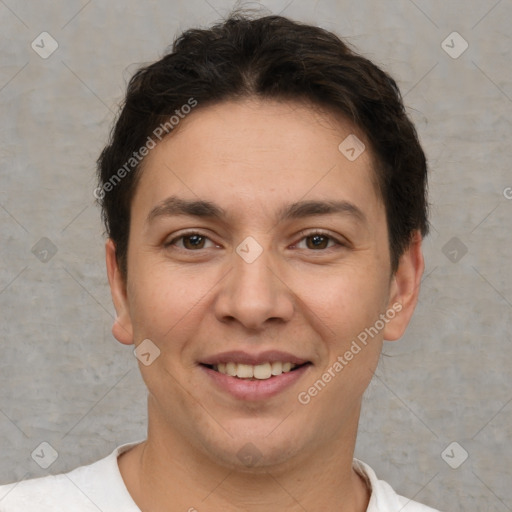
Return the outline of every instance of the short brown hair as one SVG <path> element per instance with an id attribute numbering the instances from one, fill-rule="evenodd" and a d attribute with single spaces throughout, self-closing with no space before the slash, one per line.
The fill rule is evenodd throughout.
<path id="1" fill-rule="evenodd" d="M 398 87 L 394 79 L 369 60 L 358 54 L 334 34 L 321 28 L 294 21 L 280 16 L 252 17 L 235 12 L 226 20 L 207 29 L 189 29 L 175 40 L 172 51 L 156 62 L 138 70 L 130 80 L 122 109 L 112 130 L 109 142 L 98 159 L 99 201 L 107 233 L 114 242 L 120 269 L 126 277 L 131 204 L 141 167 L 139 161 L 133 160 L 134 152 L 145 145 L 158 128 L 192 99 L 201 107 L 231 99 L 255 96 L 265 99 L 308 101 L 346 117 L 364 133 L 370 143 L 375 163 L 376 182 L 386 210 L 392 271 L 397 269 L 400 256 L 409 245 L 414 232 L 419 230 L 424 237 L 428 232 L 427 163 L 414 126 L 406 113 Z M 131 158 L 132 167 L 126 167 Z"/>

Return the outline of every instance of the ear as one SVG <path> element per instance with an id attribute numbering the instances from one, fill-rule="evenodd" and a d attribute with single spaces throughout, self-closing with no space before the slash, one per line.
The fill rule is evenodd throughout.
<path id="1" fill-rule="evenodd" d="M 424 269 L 424 262 L 421 245 L 422 243 L 422 236 L 418 230 L 414 235 L 409 246 L 400 258 L 398 268 L 392 279 L 389 299 L 388 310 L 394 310 L 397 314 L 387 323 L 383 333 L 383 338 L 389 341 L 393 341 L 399 339 L 403 335 L 415 309 L 418 299 L 421 280 Z"/>
<path id="2" fill-rule="evenodd" d="M 106 263 L 108 278 L 110 286 L 112 298 L 116 312 L 116 318 L 112 327 L 112 333 L 117 340 L 122 343 L 128 345 L 133 344 L 133 331 L 128 302 L 125 281 L 119 268 L 116 256 L 116 248 L 112 239 L 108 239 L 105 245 L 106 253 Z"/>

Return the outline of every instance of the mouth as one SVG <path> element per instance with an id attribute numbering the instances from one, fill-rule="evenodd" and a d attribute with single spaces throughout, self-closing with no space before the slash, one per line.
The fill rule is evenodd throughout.
<path id="1" fill-rule="evenodd" d="M 267 351 L 257 355 L 239 351 L 231 351 L 216 355 L 202 361 L 198 364 L 208 378 L 209 385 L 213 385 L 215 389 L 228 394 L 239 400 L 254 401 L 267 399 L 279 394 L 299 381 L 314 364 L 310 361 L 297 357 L 288 353 L 277 351 Z"/>
<path id="2" fill-rule="evenodd" d="M 229 361 L 212 365 L 202 364 L 206 367 L 221 374 L 240 379 L 249 380 L 268 380 L 286 373 L 294 371 L 301 367 L 312 363 L 308 362 L 301 364 L 296 364 L 289 361 L 280 361 L 266 362 L 256 365 L 246 364 Z"/>

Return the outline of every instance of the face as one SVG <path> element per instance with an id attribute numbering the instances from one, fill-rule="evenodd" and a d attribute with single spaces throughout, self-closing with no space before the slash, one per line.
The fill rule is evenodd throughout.
<path id="1" fill-rule="evenodd" d="M 403 333 L 415 305 L 422 260 L 417 238 L 402 258 L 398 272 L 392 276 L 384 205 L 373 184 L 372 161 L 369 146 L 352 162 L 337 147 L 351 133 L 364 142 L 364 135 L 351 125 L 305 105 L 249 99 L 197 109 L 146 157 L 131 209 L 127 279 L 124 283 L 115 261 L 113 243 L 107 242 L 107 266 L 118 317 L 112 331 L 121 342 L 150 347 L 147 362 L 139 366 L 149 391 L 149 430 L 162 438 L 179 441 L 212 460 L 231 467 L 243 465 L 248 454 L 256 465 L 266 466 L 309 457 L 354 432 L 362 396 L 375 370 L 383 339 L 395 339 Z"/>

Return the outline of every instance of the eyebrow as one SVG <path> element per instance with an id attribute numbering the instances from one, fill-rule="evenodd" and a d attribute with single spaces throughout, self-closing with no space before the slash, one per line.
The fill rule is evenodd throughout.
<path id="1" fill-rule="evenodd" d="M 368 223 L 365 214 L 354 204 L 344 200 L 329 200 L 325 201 L 319 200 L 306 200 L 285 205 L 278 211 L 277 218 L 278 222 L 312 216 L 339 214 L 345 215 L 353 218 L 360 223 Z M 219 220 L 224 220 L 227 216 L 227 212 L 221 207 L 210 201 L 202 200 L 188 200 L 174 196 L 170 196 L 157 205 L 151 210 L 146 219 L 147 225 L 158 217 L 179 216 L 192 216 L 202 218 L 209 218 Z"/>

